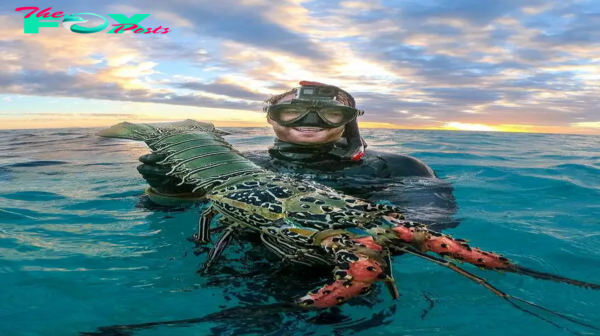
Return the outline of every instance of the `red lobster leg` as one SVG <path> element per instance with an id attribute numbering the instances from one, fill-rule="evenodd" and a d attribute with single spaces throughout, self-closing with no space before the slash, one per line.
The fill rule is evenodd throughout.
<path id="1" fill-rule="evenodd" d="M 457 240 L 447 236 L 431 236 L 428 240 L 421 245 L 421 250 L 425 252 L 430 251 L 439 254 L 443 256 L 447 255 L 456 260 L 463 261 L 479 267 L 490 269 L 505 269 L 510 268 L 513 266 L 507 258 L 495 253 L 483 251 L 480 248 L 470 247 L 465 241 Z"/>
<path id="2" fill-rule="evenodd" d="M 382 234 L 388 239 L 399 239 L 420 252 L 433 252 L 442 256 L 446 256 L 459 261 L 463 261 L 484 269 L 511 272 L 529 276 L 534 278 L 564 283 L 592 289 L 600 290 L 600 285 L 568 278 L 558 275 L 537 271 L 520 266 L 516 264 L 499 254 L 484 251 L 478 248 L 472 247 L 467 244 L 465 240 L 459 239 L 455 239 L 441 233 L 429 230 L 424 225 L 402 220 L 398 218 L 384 216 L 385 220 L 392 224 L 392 226 L 386 226 L 370 229 L 376 234 Z M 393 237 L 386 233 L 393 231 Z M 402 250 L 402 245 L 396 248 Z"/>
<path id="3" fill-rule="evenodd" d="M 325 249 L 334 255 L 338 265 L 334 270 L 335 281 L 311 292 L 299 299 L 299 305 L 317 308 L 325 308 L 337 305 L 341 305 L 351 298 L 368 293 L 373 283 L 379 281 L 393 281 L 384 271 L 384 262 L 378 259 L 375 254 L 382 250 L 381 246 L 374 243 L 372 239 L 365 241 L 365 239 L 352 239 L 346 235 L 342 234 L 324 239 L 321 244 Z"/>
<path id="4" fill-rule="evenodd" d="M 499 270 L 512 268 L 514 266 L 507 258 L 495 253 L 483 251 L 481 249 L 469 246 L 465 240 L 451 238 L 451 237 L 437 232 L 428 230 L 425 226 L 411 222 L 401 221 L 387 216 L 385 219 L 399 226 L 391 227 L 399 239 L 413 246 L 421 252 L 433 252 L 443 256 L 447 256 L 459 261 L 463 261 L 482 268 Z"/>

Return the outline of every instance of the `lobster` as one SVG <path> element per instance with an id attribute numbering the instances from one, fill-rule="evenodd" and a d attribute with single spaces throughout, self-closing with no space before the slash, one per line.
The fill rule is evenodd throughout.
<path id="1" fill-rule="evenodd" d="M 516 273 L 540 279 L 554 281 L 596 290 L 600 289 L 600 285 L 533 270 L 520 266 L 499 254 L 485 251 L 469 245 L 467 241 L 431 230 L 425 225 L 408 220 L 397 206 L 371 203 L 362 199 L 347 195 L 315 182 L 302 180 L 263 169 L 248 159 L 222 137 L 228 133 L 218 129 L 211 123 L 187 120 L 180 122 L 160 125 L 121 123 L 99 132 L 98 136 L 144 141 L 154 153 L 166 155 L 161 163 L 172 167 L 168 175 L 178 176 L 183 183 L 195 185 L 194 192 L 203 193 L 210 204 L 201 214 L 197 232 L 192 236 L 198 244 L 210 243 L 215 230 L 222 232 L 210 250 L 206 261 L 199 272 L 204 273 L 216 262 L 233 239 L 241 233 L 254 234 L 265 247 L 284 261 L 303 267 L 319 265 L 333 268 L 333 280 L 295 300 L 294 305 L 300 308 L 321 309 L 343 304 L 355 297 L 368 293 L 376 283 L 384 283 L 395 300 L 400 297 L 392 272 L 392 257 L 403 254 L 413 255 L 445 267 L 479 284 L 517 308 L 551 323 L 556 324 L 514 303 L 523 303 L 588 327 L 598 329 L 593 326 L 503 292 L 484 279 L 456 265 L 452 260 L 471 264 L 482 269 Z M 218 228 L 211 228 L 211 222 L 220 214 Z"/>

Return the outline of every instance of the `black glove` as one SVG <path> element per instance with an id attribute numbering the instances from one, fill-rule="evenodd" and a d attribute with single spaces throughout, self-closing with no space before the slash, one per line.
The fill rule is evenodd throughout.
<path id="1" fill-rule="evenodd" d="M 137 167 L 138 171 L 147 182 L 157 193 L 169 195 L 191 193 L 195 186 L 190 184 L 185 184 L 178 186 L 177 185 L 183 181 L 177 177 L 165 175 L 171 170 L 171 167 L 167 165 L 162 165 L 156 164 L 165 158 L 165 155 L 153 154 L 147 154 L 140 157 L 139 161 L 143 163 Z"/>

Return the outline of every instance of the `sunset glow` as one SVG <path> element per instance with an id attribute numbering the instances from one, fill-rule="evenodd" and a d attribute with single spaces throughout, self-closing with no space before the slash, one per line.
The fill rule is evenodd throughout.
<path id="1" fill-rule="evenodd" d="M 3 28 L 0 32 L 0 129 L 29 128 L 102 127 L 123 121 L 146 122 L 191 119 L 214 122 L 218 126 L 267 127 L 262 101 L 297 85 L 303 79 L 338 85 L 355 96 L 359 108 L 366 111 L 358 120 L 362 128 L 420 129 L 465 131 L 600 134 L 600 45 L 593 36 L 597 23 L 587 14 L 600 9 L 598 3 L 569 0 L 558 2 L 533 0 L 484 2 L 470 0 L 414 2 L 350 1 L 337 0 L 324 6 L 315 1 L 281 0 L 276 7 L 265 1 L 203 1 L 181 0 L 170 2 L 133 0 L 123 4 L 114 0 L 92 3 L 70 0 L 54 3 L 50 12 L 81 13 L 121 13 L 128 16 L 138 13 L 149 13 L 143 24 L 148 27 L 170 27 L 168 34 L 76 34 L 64 28 L 41 27 L 38 34 L 24 34 L 24 12 L 15 11 L 22 1 L 10 0 L 0 5 Z"/>

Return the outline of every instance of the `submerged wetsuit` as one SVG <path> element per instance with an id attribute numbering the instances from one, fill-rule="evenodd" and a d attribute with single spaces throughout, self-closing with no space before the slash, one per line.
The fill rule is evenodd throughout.
<path id="1" fill-rule="evenodd" d="M 456 206 L 452 193 L 453 189 L 450 184 L 437 178 L 436 173 L 423 162 L 410 156 L 367 150 L 365 156 L 360 161 L 342 161 L 330 152 L 336 146 L 343 146 L 343 140 L 330 144 L 314 146 L 302 146 L 277 140 L 267 155 L 263 152 L 247 152 L 243 154 L 250 160 L 262 167 L 272 171 L 315 181 L 350 195 L 374 202 L 380 201 L 389 202 L 404 209 L 410 219 L 427 224 L 434 224 L 432 228 L 439 230 L 456 226 L 458 222 L 452 218 L 456 211 Z M 202 201 L 202 195 L 190 194 L 194 186 L 189 185 L 175 186 L 182 181 L 176 177 L 164 176 L 171 168 L 155 164 L 163 158 L 154 154 L 148 154 L 139 158 L 143 165 L 138 166 L 138 170 L 151 186 L 147 191 L 149 198 L 157 204 L 169 206 L 179 206 L 186 203 Z"/>

